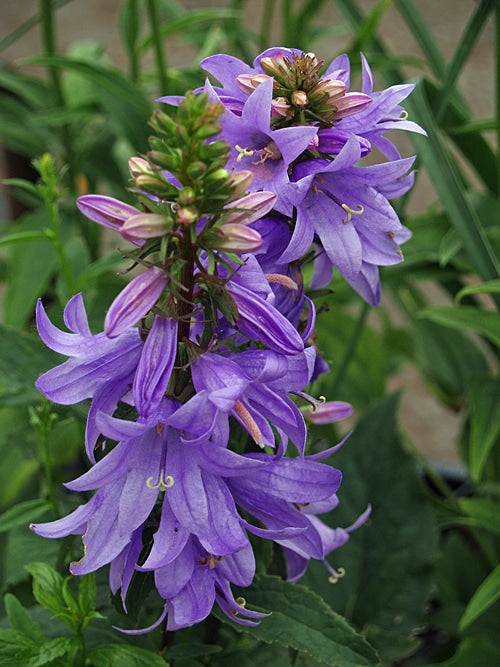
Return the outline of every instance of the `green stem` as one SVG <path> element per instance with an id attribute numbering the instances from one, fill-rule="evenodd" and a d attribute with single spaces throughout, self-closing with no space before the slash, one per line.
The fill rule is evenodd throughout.
<path id="1" fill-rule="evenodd" d="M 282 11 L 283 40 L 283 45 L 289 47 L 293 45 L 293 32 L 292 26 L 293 4 L 293 0 L 283 0 Z"/>
<path id="2" fill-rule="evenodd" d="M 259 46 L 261 53 L 268 48 L 270 43 L 270 37 L 273 11 L 274 7 L 274 0 L 266 0 L 264 4 L 261 21 L 261 26 L 259 36 Z"/>
<path id="3" fill-rule="evenodd" d="M 50 402 L 42 397 L 42 403 L 38 409 L 30 408 L 31 423 L 38 433 L 41 446 L 41 456 L 45 481 L 47 498 L 51 505 L 57 519 L 61 516 L 54 490 L 54 484 L 53 479 L 49 437 L 56 415 L 51 413 Z"/>
<path id="4" fill-rule="evenodd" d="M 46 202 L 48 207 L 52 233 L 52 242 L 56 249 L 59 259 L 63 276 L 68 290 L 68 297 L 76 293 L 76 287 L 68 260 L 64 250 L 60 235 L 59 212 L 57 202 Z"/>
<path id="5" fill-rule="evenodd" d="M 332 397 L 339 395 L 339 388 L 343 381 L 360 337 L 363 330 L 366 319 L 370 309 L 369 303 L 364 302 L 362 306 L 353 331 L 351 335 L 339 366 L 335 374 L 331 389 L 331 393 Z"/>
<path id="6" fill-rule="evenodd" d="M 160 94 L 165 95 L 168 91 L 168 82 L 167 65 L 163 43 L 160 31 L 160 21 L 157 0 L 148 0 L 148 9 L 152 33 L 156 62 L 159 86 L 160 86 Z"/>
<path id="7" fill-rule="evenodd" d="M 496 68 L 496 100 L 495 98 L 496 106 L 496 142 L 497 150 L 496 148 L 497 162 L 498 195 L 500 198 L 500 0 L 497 0 L 495 16 L 496 38 L 495 60 Z"/>
<path id="8" fill-rule="evenodd" d="M 53 0 L 39 0 L 39 12 L 41 19 L 41 31 L 42 47 L 45 54 L 50 56 L 57 55 L 54 16 L 54 8 L 55 4 Z M 64 124 L 61 129 L 61 137 L 65 152 L 66 160 L 68 164 L 68 168 L 70 188 L 72 193 L 76 193 L 76 171 L 74 162 L 71 138 L 68 126 Z M 56 103 L 62 110 L 65 106 L 64 95 L 58 67 L 53 66 L 49 66 L 48 71 L 54 93 Z"/>
<path id="9" fill-rule="evenodd" d="M 435 111 L 435 115 L 437 123 L 441 123 L 449 101 L 456 89 L 456 81 L 468 59 L 472 50 L 478 39 L 482 29 L 490 13 L 492 7 L 490 0 L 482 0 L 473 15 L 469 23 L 464 30 L 452 60 L 446 71 L 442 81 L 441 91 L 436 102 Z"/>

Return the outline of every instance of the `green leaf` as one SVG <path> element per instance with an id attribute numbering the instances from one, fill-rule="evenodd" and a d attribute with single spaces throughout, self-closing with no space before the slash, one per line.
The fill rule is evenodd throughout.
<path id="1" fill-rule="evenodd" d="M 185 33 L 192 29 L 207 23 L 211 23 L 224 20 L 228 21 L 239 18 L 240 14 L 237 10 L 221 8 L 212 8 L 203 10 L 193 11 L 178 19 L 162 23 L 159 29 L 160 34 L 163 38 L 174 33 L 184 31 Z M 147 36 L 138 47 L 138 52 L 142 54 L 148 49 L 153 46 L 153 36 Z"/>
<path id="2" fill-rule="evenodd" d="M 497 312 L 489 311 L 485 311 L 471 306 L 451 307 L 437 307 L 427 308 L 420 311 L 419 316 L 449 327 L 460 330 L 464 328 L 469 329 L 483 335 L 498 346 L 500 346 L 500 319 Z"/>
<path id="3" fill-rule="evenodd" d="M 8 618 L 12 629 L 24 634 L 28 636 L 33 641 L 38 643 L 43 641 L 46 639 L 38 624 L 33 621 L 23 606 L 13 594 L 7 593 L 4 598 L 4 602 Z"/>
<path id="4" fill-rule="evenodd" d="M 358 326 L 365 313 L 365 306 L 362 306 L 360 315 L 357 321 L 345 311 L 337 311 L 337 316 L 333 322 L 326 314 L 317 318 L 318 347 L 325 361 L 333 366 L 334 373 L 322 375 L 314 386 L 316 395 L 324 395 L 329 399 L 340 390 L 343 398 L 360 408 L 369 404 L 374 398 L 384 395 L 387 370 L 387 351 L 382 335 L 368 326 Z M 341 380 L 340 389 L 336 381 L 336 373 L 349 348 L 352 352 L 345 360 L 345 375 Z"/>
<path id="5" fill-rule="evenodd" d="M 142 19 L 145 13 L 141 10 L 140 3 L 136 0 L 123 0 L 120 7 L 118 21 L 121 37 L 126 48 L 129 53 L 134 53 L 141 29 Z"/>
<path id="6" fill-rule="evenodd" d="M 38 337 L 26 335 L 12 328 L 0 326 L 0 403 L 4 405 L 23 405 L 40 401 L 40 395 L 34 384 L 39 375 L 50 367 L 55 365 L 57 357 L 53 352 L 45 347 Z"/>
<path id="7" fill-rule="evenodd" d="M 49 510 L 51 506 L 48 502 L 39 499 L 35 499 L 21 502 L 10 508 L 0 515 L 0 532 L 4 532 L 10 530 L 15 527 L 28 524 L 44 514 Z"/>
<path id="8" fill-rule="evenodd" d="M 28 241 L 43 240 L 50 241 L 50 235 L 45 231 L 38 232 L 34 231 L 33 232 L 27 231 L 7 235 L 0 238 L 0 247 L 9 245 L 17 243 L 24 243 Z"/>
<path id="9" fill-rule="evenodd" d="M 36 599 L 40 604 L 66 623 L 72 630 L 77 631 L 79 626 L 79 616 L 77 603 L 60 574 L 47 564 L 42 562 L 34 562 L 25 567 L 33 577 L 33 593 Z"/>
<path id="10" fill-rule="evenodd" d="M 50 639 L 41 644 L 36 650 L 30 659 L 26 661 L 26 667 L 41 667 L 46 664 L 51 663 L 58 658 L 66 657 L 71 658 L 75 652 L 79 647 L 79 643 L 77 637 L 57 637 L 59 638 Z M 68 664 L 72 664 L 72 660 L 68 660 Z"/>
<path id="11" fill-rule="evenodd" d="M 480 372 L 487 374 L 488 370 L 488 363 L 483 352 L 472 338 L 461 331 L 451 330 L 440 324 L 422 319 L 416 319 L 414 323 L 414 335 L 419 364 L 428 377 L 439 389 L 445 400 L 452 401 L 464 396 L 468 388 L 468 383 L 472 374 Z"/>
<path id="12" fill-rule="evenodd" d="M 363 638 L 348 623 L 344 618 L 333 611 L 322 598 L 304 586 L 287 582 L 275 576 L 257 575 L 251 587 L 245 590 L 245 596 L 252 608 L 256 607 L 273 613 L 251 630 L 252 636 L 266 642 L 275 642 L 305 653 L 314 659 L 329 665 L 334 664 L 338 667 L 351 667 L 355 665 L 380 665 L 375 652 Z M 222 614 L 216 613 L 220 619 L 231 624 L 236 630 L 242 627 L 230 621 Z"/>
<path id="13" fill-rule="evenodd" d="M 456 302 L 459 302 L 466 296 L 477 294 L 492 293 L 500 293 L 500 279 L 485 282 L 477 285 L 473 285 L 462 288 L 457 294 L 455 298 Z"/>
<path id="14" fill-rule="evenodd" d="M 29 317 L 33 312 L 37 297 L 44 292 L 58 263 L 57 254 L 53 245 L 48 243 L 44 240 L 34 240 L 16 244 L 10 248 L 8 281 L 4 301 L 4 323 L 17 329 L 22 329 Z M 42 210 L 26 215 L 16 226 L 18 233 L 25 232 L 42 231 L 50 226 L 47 211 Z"/>
<path id="15" fill-rule="evenodd" d="M 419 640 L 391 632 L 385 630 L 376 626 L 366 626 L 363 630 L 363 634 L 367 640 L 377 651 L 383 665 L 388 665 L 393 664 L 397 660 L 406 657 L 415 651 L 419 645 Z"/>
<path id="16" fill-rule="evenodd" d="M 87 664 L 102 667 L 115 667 L 118 665 L 121 667 L 166 667 L 166 662 L 159 655 L 150 651 L 134 646 L 122 644 L 111 644 L 98 646 L 87 653 Z"/>
<path id="17" fill-rule="evenodd" d="M 190 641 L 188 643 L 182 644 L 176 644 L 167 650 L 166 659 L 173 661 L 179 659 L 183 659 L 199 657 L 210 655 L 223 651 L 222 647 L 215 645 L 197 643 Z"/>
<path id="18" fill-rule="evenodd" d="M 500 535 L 500 503 L 480 498 L 464 498 L 459 501 L 460 508 L 471 518 L 474 525 L 480 526 L 493 533 Z"/>
<path id="19" fill-rule="evenodd" d="M 497 566 L 480 585 L 474 594 L 467 607 L 459 623 L 459 628 L 462 632 L 466 628 L 476 619 L 488 609 L 500 596 L 500 565 Z"/>
<path id="20" fill-rule="evenodd" d="M 500 383 L 498 379 L 485 375 L 473 377 L 469 384 L 468 396 L 470 408 L 470 421 L 471 425 L 470 432 L 469 457 L 470 474 L 474 482 L 480 481 L 482 472 L 492 448 L 500 433 L 500 419 L 497 408 L 500 404 Z"/>
<path id="21" fill-rule="evenodd" d="M 459 236 L 478 275 L 484 280 L 498 279 L 500 273 L 500 263 L 487 237 L 477 214 L 464 195 L 463 183 L 448 149 L 442 138 L 441 132 L 431 111 L 423 84 L 421 81 L 405 104 L 410 113 L 428 132 L 428 138 L 417 136 L 412 138 L 440 200 Z"/>
<path id="22" fill-rule="evenodd" d="M 398 395 L 392 395 L 377 402 L 363 415 L 352 434 L 339 452 L 332 457 L 331 463 L 342 471 L 343 479 L 339 492 L 339 506 L 331 513 L 322 518 L 327 525 L 346 527 L 353 523 L 369 503 L 373 506 L 368 522 L 351 534 L 348 542 L 327 558 L 335 568 L 345 568 L 345 576 L 332 585 L 328 583 L 328 574 L 321 563 L 311 562 L 303 581 L 314 589 L 337 611 L 343 614 L 358 628 L 373 625 L 397 635 L 410 635 L 415 628 L 420 627 L 433 580 L 434 561 L 437 555 L 437 534 L 433 512 L 428 502 L 415 461 L 402 447 L 397 427 Z M 332 426 L 311 428 L 311 437 L 321 437 L 327 447 L 336 441 Z"/>
<path id="23" fill-rule="evenodd" d="M 488 642 L 477 639 L 466 639 L 460 643 L 454 656 L 443 662 L 428 664 L 425 667 L 470 667 L 474 665 L 477 667 L 496 667 L 500 662 L 500 650 L 495 646 Z"/>
<path id="24" fill-rule="evenodd" d="M 31 638 L 23 632 L 11 629 L 0 628 L 0 656 L 13 656 L 33 647 L 34 642 Z M 1 663 L 4 664 L 5 660 Z"/>

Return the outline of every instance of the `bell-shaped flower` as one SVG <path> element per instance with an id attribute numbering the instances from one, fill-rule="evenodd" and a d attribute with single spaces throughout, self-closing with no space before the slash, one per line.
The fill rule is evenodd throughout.
<path id="1" fill-rule="evenodd" d="M 40 301 L 37 305 L 36 312 L 38 330 L 41 338 L 48 347 L 61 354 L 69 356 L 68 360 L 43 374 L 36 382 L 37 389 L 53 402 L 65 405 L 71 405 L 92 397 L 86 431 L 86 448 L 90 460 L 94 461 L 94 449 L 99 433 L 95 423 L 95 418 L 98 411 L 103 411 L 112 415 L 118 403 L 129 391 L 141 354 L 143 345 L 138 330 L 133 328 L 112 339 L 108 338 L 104 333 L 92 334 L 89 328 L 83 302 L 82 295 L 78 294 L 70 299 L 64 311 L 64 321 L 71 333 L 61 331 L 50 322 Z"/>
<path id="2" fill-rule="evenodd" d="M 250 187 L 252 191 L 264 189 L 273 191 L 278 198 L 274 208 L 288 215 L 290 207 L 280 199 L 282 191 L 288 183 L 288 169 L 291 163 L 304 152 L 317 132 L 317 128 L 304 126 L 288 127 L 272 131 L 270 126 L 273 91 L 273 80 L 269 79 L 261 84 L 248 98 L 243 106 L 241 116 L 226 113 L 222 118 L 222 131 L 221 136 L 231 147 L 231 156 L 227 167 L 248 169 L 255 175 Z"/>

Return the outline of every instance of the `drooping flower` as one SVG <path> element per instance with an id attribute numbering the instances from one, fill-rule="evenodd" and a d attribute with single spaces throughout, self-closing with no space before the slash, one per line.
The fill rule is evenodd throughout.
<path id="1" fill-rule="evenodd" d="M 301 203 L 297 205 L 297 220 L 292 238 L 282 257 L 282 262 L 300 258 L 311 246 L 316 237 L 326 256 L 323 260 L 339 271 L 354 286 L 364 267 L 396 264 L 403 260 L 396 236 L 405 230 L 383 191 L 389 185 L 391 196 L 400 196 L 412 186 L 414 175 L 407 173 L 413 162 L 413 157 L 371 166 L 355 166 L 360 156 L 360 147 L 353 134 L 334 161 L 328 162 L 324 160 L 311 160 L 302 162 L 295 167 L 294 178 L 308 185 L 308 191 Z M 362 294 L 371 304 L 378 305 L 378 288 L 376 283 L 371 290 L 371 294 Z M 322 280 L 317 271 L 314 287 L 323 286 L 329 282 L 330 273 Z"/>
<path id="2" fill-rule="evenodd" d="M 78 294 L 71 298 L 64 310 L 64 322 L 72 333 L 61 331 L 50 322 L 39 300 L 36 311 L 38 331 L 45 344 L 56 352 L 69 356 L 68 360 L 48 371 L 38 378 L 36 388 L 51 401 L 65 405 L 75 404 L 88 398 L 92 399 L 86 426 L 86 448 L 89 459 L 95 463 L 94 448 L 100 433 L 95 422 L 96 414 L 101 411 L 110 414 L 114 412 L 120 400 L 129 392 L 141 354 L 143 345 L 137 329 L 127 329 L 120 335 L 111 339 L 103 332 L 93 335 L 89 328 L 82 295 Z"/>

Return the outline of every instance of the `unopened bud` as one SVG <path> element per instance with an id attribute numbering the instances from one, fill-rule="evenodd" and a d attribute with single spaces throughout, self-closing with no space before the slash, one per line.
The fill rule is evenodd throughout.
<path id="1" fill-rule="evenodd" d="M 178 189 L 173 185 L 156 176 L 143 174 L 136 177 L 135 180 L 135 184 L 138 189 L 162 198 L 167 198 L 178 192 Z"/>
<path id="2" fill-rule="evenodd" d="M 197 213 L 192 209 L 188 207 L 179 207 L 176 211 L 176 218 L 178 223 L 185 226 L 189 225 L 196 221 L 198 217 Z"/>
<path id="3" fill-rule="evenodd" d="M 225 210 L 236 209 L 231 212 L 223 224 L 235 223 L 247 225 L 261 218 L 269 212 L 273 207 L 278 197 L 274 193 L 266 191 L 259 191 L 245 196 L 232 203 Z"/>
<path id="4" fill-rule="evenodd" d="M 225 222 L 217 230 L 220 234 L 223 237 L 217 241 L 216 246 L 219 250 L 238 253 L 254 252 L 262 246 L 262 237 L 257 231 L 243 224 L 229 222 Z"/>
<path id="5" fill-rule="evenodd" d="M 207 183 L 214 183 L 218 181 L 228 181 L 230 175 L 229 171 L 224 168 L 219 168 L 207 175 L 205 181 Z"/>
<path id="6" fill-rule="evenodd" d="M 188 165 L 186 169 L 186 174 L 187 172 L 188 177 L 196 181 L 198 179 L 205 173 L 207 167 L 204 163 L 200 161 L 196 161 Z"/>
<path id="7" fill-rule="evenodd" d="M 265 57 L 260 60 L 260 65 L 264 71 L 271 76 L 283 76 L 290 68 L 287 62 L 283 56 L 276 55 L 272 57 Z"/>
<path id="8" fill-rule="evenodd" d="M 142 158 L 138 157 L 134 157 L 129 159 L 128 165 L 129 171 L 132 177 L 135 178 L 141 175 L 149 175 L 153 174 L 150 163 L 146 160 Z"/>
<path id="9" fill-rule="evenodd" d="M 127 219 L 122 226 L 122 231 L 131 237 L 141 239 L 155 238 L 163 236 L 172 229 L 172 221 L 166 215 L 151 213 L 140 213 Z"/>
<path id="10" fill-rule="evenodd" d="M 304 107 L 309 103 L 309 99 L 305 91 L 297 90 L 292 93 L 291 100 L 294 106 L 300 107 Z"/>
<path id="11" fill-rule="evenodd" d="M 254 91 L 261 83 L 270 78 L 268 75 L 264 74 L 243 74 L 236 77 L 236 82 L 238 86 L 242 91 L 248 95 L 254 92 Z"/>
<path id="12" fill-rule="evenodd" d="M 311 100 L 319 99 L 324 100 L 325 96 L 329 100 L 333 100 L 344 95 L 346 90 L 346 85 L 343 81 L 335 79 L 326 79 L 318 83 L 310 93 Z"/>
<path id="13" fill-rule="evenodd" d="M 315 424 L 324 424 L 336 422 L 347 418 L 353 414 L 353 407 L 348 403 L 340 401 L 332 401 L 330 402 L 319 403 L 316 407 L 307 409 L 303 413 L 308 420 Z"/>
<path id="14" fill-rule="evenodd" d="M 195 200 L 196 196 L 194 190 L 189 186 L 183 188 L 179 193 L 178 198 L 178 202 L 180 206 L 187 206 L 193 204 Z"/>
<path id="15" fill-rule="evenodd" d="M 272 100 L 271 112 L 271 116 L 274 118 L 285 117 L 289 115 L 291 107 L 286 98 L 282 97 L 277 97 Z"/>
<path id="16" fill-rule="evenodd" d="M 365 108 L 372 102 L 372 98 L 368 95 L 360 92 L 355 92 L 351 93 L 347 93 L 343 96 L 335 101 L 336 111 L 334 117 L 335 120 L 339 120 L 345 117 L 352 115 L 361 111 Z"/>
<path id="17" fill-rule="evenodd" d="M 228 180 L 228 185 L 233 188 L 232 195 L 228 198 L 228 202 L 237 199 L 247 191 L 252 182 L 254 174 L 249 170 L 242 170 L 240 171 L 233 171 Z"/>

